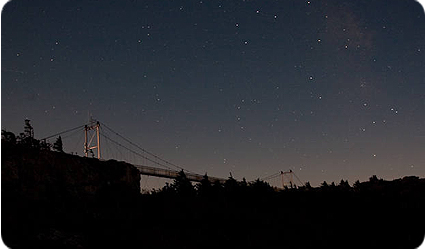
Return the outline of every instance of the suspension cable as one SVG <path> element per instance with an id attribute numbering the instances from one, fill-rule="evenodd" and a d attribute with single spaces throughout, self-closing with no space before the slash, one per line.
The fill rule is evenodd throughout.
<path id="1" fill-rule="evenodd" d="M 103 126 L 130 144 L 136 147 L 145 153 L 149 155 L 150 155 L 156 159 L 164 162 L 181 170 L 183 170 L 190 173 L 197 174 L 193 172 L 183 168 L 164 159 L 152 153 L 151 153 L 132 142 L 124 137 L 107 126 L 106 124 L 102 123 L 101 122 L 102 126 Z"/>
<path id="2" fill-rule="evenodd" d="M 279 172 L 277 173 L 275 173 L 271 175 L 260 179 L 261 180 L 263 181 L 278 177 L 281 173 Z"/>
<path id="3" fill-rule="evenodd" d="M 302 185 L 304 185 L 300 179 L 299 179 L 295 173 L 293 173 L 296 178 L 300 183 Z"/>
<path id="4" fill-rule="evenodd" d="M 45 140 L 56 136 L 70 132 L 77 129 L 83 128 L 86 125 L 80 125 L 80 126 L 70 129 L 64 131 L 59 133 L 57 133 L 53 135 L 46 137 L 40 140 Z"/>
<path id="5" fill-rule="evenodd" d="M 161 163 L 154 160 L 150 159 L 147 157 L 129 148 L 114 140 L 105 135 L 106 134 L 100 133 L 101 135 L 110 141 L 120 146 L 137 155 L 153 163 L 157 164 L 170 170 L 174 170 L 169 167 Z"/>

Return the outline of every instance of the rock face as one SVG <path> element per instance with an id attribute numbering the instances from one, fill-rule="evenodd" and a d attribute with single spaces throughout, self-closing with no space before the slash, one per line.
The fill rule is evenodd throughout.
<path id="1" fill-rule="evenodd" d="M 126 208 L 135 209 L 137 201 L 140 195 L 140 178 L 139 171 L 133 166 L 123 162 L 111 161 L 103 161 L 55 152 L 38 150 L 2 143 L 1 174 L 1 196 L 2 202 L 1 229 L 3 243 L 12 248 L 82 248 L 95 247 L 100 241 L 99 232 L 115 216 L 129 214 L 128 210 L 122 209 L 124 203 Z M 115 219 L 115 225 L 126 222 L 121 219 Z"/>
<path id="2" fill-rule="evenodd" d="M 118 162 L 113 160 L 105 161 L 91 158 L 87 158 L 55 152 L 34 150 L 28 149 L 24 150 L 6 146 L 3 146 L 2 153 L 2 195 L 18 195 L 30 199 L 45 199 L 70 197 L 80 199 L 84 199 L 94 197 L 99 191 L 111 186 L 124 186 L 131 190 L 140 191 L 140 176 L 138 170 L 130 164 L 123 162 Z"/>

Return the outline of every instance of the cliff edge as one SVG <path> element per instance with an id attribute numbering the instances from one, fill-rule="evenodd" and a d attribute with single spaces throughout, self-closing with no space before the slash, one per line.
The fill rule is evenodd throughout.
<path id="1" fill-rule="evenodd" d="M 113 160 L 105 161 L 57 152 L 27 148 L 2 142 L 1 169 L 2 229 L 2 237 L 4 244 L 11 248 L 58 247 L 78 247 L 87 246 L 87 239 L 80 234 L 87 229 L 80 228 L 84 225 L 91 225 L 89 221 L 99 219 L 99 207 L 106 209 L 123 200 L 137 200 L 140 193 L 140 175 L 138 170 L 130 164 Z"/>

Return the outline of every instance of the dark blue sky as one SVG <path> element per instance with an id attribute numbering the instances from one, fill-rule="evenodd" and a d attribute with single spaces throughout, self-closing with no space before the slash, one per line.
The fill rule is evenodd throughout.
<path id="1" fill-rule="evenodd" d="M 401 0 L 319 1 L 100 1 L 64 1 L 14 0 L 3 7 L 1 34 L 2 128 L 17 134 L 23 130 L 23 119 L 30 118 L 38 139 L 86 123 L 89 111 L 94 117 L 146 149 L 178 165 L 195 172 L 224 177 L 231 171 L 236 179 L 264 177 L 281 170 L 293 169 L 301 179 L 317 186 L 323 181 L 365 180 L 373 174 L 388 180 L 408 175 L 425 176 L 425 20 L 423 7 L 418 2 Z M 64 141 L 70 151 L 82 151 L 82 143 Z"/>

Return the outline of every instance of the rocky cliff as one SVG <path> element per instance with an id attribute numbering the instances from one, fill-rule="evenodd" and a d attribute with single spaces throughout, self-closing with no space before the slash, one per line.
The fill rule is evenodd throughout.
<path id="1" fill-rule="evenodd" d="M 2 145 L 1 173 L 2 175 L 2 195 L 19 195 L 31 199 L 44 199 L 65 197 L 82 198 L 89 198 L 94 196 L 101 190 L 111 186 L 124 186 L 131 190 L 140 190 L 140 176 L 138 170 L 130 164 L 112 160 L 106 161 L 90 158 L 81 157 L 57 152 L 18 148 L 6 145 Z"/>
<path id="2" fill-rule="evenodd" d="M 104 161 L 56 152 L 39 150 L 2 143 L 1 172 L 2 225 L 1 230 L 3 242 L 10 248 L 69 248 L 88 247 L 93 238 L 86 235 L 97 234 L 95 229 L 101 226 L 99 221 L 110 221 L 108 213 L 111 208 L 115 209 L 125 203 L 127 207 L 134 207 L 127 202 L 136 202 L 140 195 L 140 176 L 138 170 L 133 166 L 127 163 L 110 160 Z"/>

